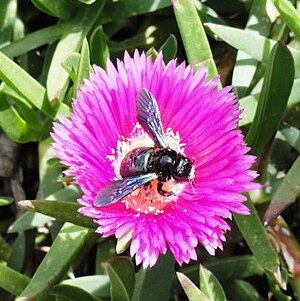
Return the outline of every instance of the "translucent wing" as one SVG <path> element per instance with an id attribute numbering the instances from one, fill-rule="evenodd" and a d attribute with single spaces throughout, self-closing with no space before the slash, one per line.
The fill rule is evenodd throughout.
<path id="1" fill-rule="evenodd" d="M 117 202 L 129 194 L 143 185 L 153 180 L 157 179 L 157 174 L 153 173 L 146 174 L 137 176 L 113 181 L 103 188 L 99 192 L 95 200 L 94 205 L 100 207 L 115 203 Z"/>
<path id="2" fill-rule="evenodd" d="M 158 106 L 156 101 L 152 94 L 146 89 L 142 89 L 139 93 L 137 97 L 137 118 L 140 123 L 151 138 L 157 146 L 165 148 L 167 145 L 166 138 L 163 129 Z"/>

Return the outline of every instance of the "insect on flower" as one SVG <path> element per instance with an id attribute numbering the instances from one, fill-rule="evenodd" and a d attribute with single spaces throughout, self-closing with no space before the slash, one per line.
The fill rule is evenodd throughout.
<path id="1" fill-rule="evenodd" d="M 137 119 L 144 129 L 155 143 L 155 147 L 142 147 L 134 149 L 126 155 L 121 164 L 120 173 L 123 179 L 110 182 L 107 186 L 101 189 L 96 198 L 95 202 L 95 206 L 105 206 L 117 202 L 140 187 L 154 180 L 158 179 L 157 190 L 162 196 L 170 196 L 175 194 L 171 191 L 163 190 L 163 183 L 169 180 L 180 182 L 192 181 L 194 177 L 194 171 L 191 160 L 187 158 L 183 155 L 168 147 L 165 135 L 163 129 L 158 106 L 156 101 L 152 94 L 147 89 L 142 89 L 138 95 L 137 100 Z"/>

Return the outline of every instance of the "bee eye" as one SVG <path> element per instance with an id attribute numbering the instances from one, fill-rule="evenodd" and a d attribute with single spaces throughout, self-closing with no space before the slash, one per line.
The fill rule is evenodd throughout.
<path id="1" fill-rule="evenodd" d="M 184 157 L 181 157 L 175 169 L 174 168 L 173 176 L 175 180 L 179 182 L 181 181 L 185 181 L 189 180 L 192 168 L 192 164 L 190 160 Z"/>

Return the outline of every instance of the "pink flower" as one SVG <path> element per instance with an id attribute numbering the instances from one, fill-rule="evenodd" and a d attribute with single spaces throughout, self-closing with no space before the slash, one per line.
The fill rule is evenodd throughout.
<path id="1" fill-rule="evenodd" d="M 219 79 L 215 78 L 206 83 L 207 71 L 204 67 L 194 73 L 191 67 L 183 63 L 177 66 L 176 60 L 172 60 L 165 67 L 161 53 L 155 61 L 149 57 L 136 51 L 132 57 L 126 52 L 123 61 L 117 60 L 117 68 L 109 61 L 107 65 L 107 72 L 96 66 L 90 80 L 83 84 L 77 98 L 73 103 L 73 112 L 70 119 L 62 118 L 55 124 L 52 136 L 54 140 L 53 148 L 56 155 L 67 168 L 66 174 L 74 177 L 75 182 L 79 184 L 84 194 L 79 201 L 81 205 L 80 213 L 93 219 L 99 226 L 96 231 L 106 237 L 114 234 L 119 239 L 130 232 L 131 236 L 130 254 L 135 257 L 137 264 L 143 263 L 143 267 L 154 266 L 160 254 L 165 254 L 169 248 L 179 264 L 197 259 L 195 248 L 199 243 L 213 256 L 216 248 L 222 249 L 222 243 L 225 239 L 224 234 L 230 228 L 224 219 L 231 218 L 232 213 L 248 214 L 249 210 L 243 203 L 246 199 L 241 192 L 257 189 L 258 185 L 252 182 L 257 175 L 255 171 L 249 170 L 256 157 L 245 154 L 250 150 L 245 145 L 241 131 L 236 129 L 241 110 L 229 86 L 219 91 L 217 87 Z M 125 155 L 135 148 L 155 145 L 152 140 L 137 121 L 136 104 L 137 95 L 144 88 L 151 92 L 158 104 L 167 141 L 171 148 L 183 154 L 192 161 L 195 174 L 193 182 L 176 183 L 170 180 L 164 184 L 164 189 L 172 192 L 172 196 L 164 196 L 157 192 L 156 181 L 151 182 L 147 195 L 143 186 L 116 203 L 101 207 L 95 206 L 94 202 L 100 190 L 115 179 L 120 179 L 120 165 Z"/>

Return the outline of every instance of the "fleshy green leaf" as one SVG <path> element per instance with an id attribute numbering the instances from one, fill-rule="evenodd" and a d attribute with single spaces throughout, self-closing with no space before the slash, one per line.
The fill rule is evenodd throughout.
<path id="1" fill-rule="evenodd" d="M 213 301 L 213 300 L 208 298 L 188 277 L 183 274 L 179 272 L 177 272 L 177 277 L 187 296 L 189 301 Z"/>
<path id="2" fill-rule="evenodd" d="M 61 284 L 56 286 L 52 289 L 51 294 L 57 297 L 63 297 L 73 301 L 99 301 L 101 300 L 82 289 L 78 287 L 70 285 L 65 284 Z"/>
<path id="3" fill-rule="evenodd" d="M 163 300 L 170 300 L 170 292 L 173 279 L 174 271 L 174 260 L 170 254 L 161 255 L 154 267 L 150 269 L 140 269 L 136 275 L 136 283 L 134 293 L 132 300 L 135 301 L 144 300 L 142 301 Z M 159 278 L 159 284 L 157 283 Z"/>
<path id="4" fill-rule="evenodd" d="M 8 233 L 13 233 L 20 232 L 30 229 L 37 228 L 44 225 L 53 220 L 53 218 L 46 216 L 45 215 L 33 212 L 26 212 L 23 214 L 11 225 L 10 226 L 8 230 Z"/>
<path id="5" fill-rule="evenodd" d="M 40 192 L 41 198 L 45 198 L 49 195 L 61 189 L 63 185 L 57 181 L 58 178 L 61 174 L 61 167 L 51 164 L 51 160 L 55 157 L 52 151 L 52 140 L 53 139 L 49 138 L 39 143 L 39 168 Z"/>
<path id="6" fill-rule="evenodd" d="M 0 206 L 5 206 L 10 204 L 13 203 L 14 199 L 11 197 L 0 196 Z"/>
<path id="7" fill-rule="evenodd" d="M 135 283 L 135 275 L 134 268 L 132 263 L 129 258 L 123 257 L 118 257 L 108 261 L 104 264 L 109 276 L 111 284 L 111 297 L 112 301 L 130 301 L 132 297 Z"/>
<path id="8" fill-rule="evenodd" d="M 52 43 L 61 37 L 66 28 L 67 23 L 59 23 L 59 24 L 52 26 L 47 27 L 28 34 L 22 38 L 15 41 L 5 47 L 1 48 L 1 52 L 10 58 L 15 57 L 30 51 L 46 44 Z"/>
<path id="9" fill-rule="evenodd" d="M 300 40 L 300 19 L 299 14 L 295 7 L 294 7 L 290 1 L 286 0 L 272 0 L 272 1 L 276 7 L 284 21 L 286 22 L 289 27 L 294 33 L 297 39 Z"/>
<path id="10" fill-rule="evenodd" d="M 114 20 L 118 20 L 142 14 L 153 12 L 172 5 L 169 0 L 158 0 L 154 2 L 153 0 L 120 0 L 118 1 L 109 1 L 105 6 L 101 15 L 101 23 L 104 24 L 110 22 Z"/>
<path id="11" fill-rule="evenodd" d="M 61 64 L 65 59 L 67 57 L 74 52 L 78 52 L 82 44 L 83 40 L 86 36 L 92 26 L 102 10 L 104 5 L 104 1 L 97 1 L 91 5 L 83 6 L 67 23 L 65 29 L 65 33 L 60 40 L 57 45 L 55 51 L 53 55 L 48 74 L 47 83 L 47 93 L 50 100 L 59 99 L 60 103 L 65 93 L 68 83 L 68 74 L 63 68 Z"/>
<path id="12" fill-rule="evenodd" d="M 163 44 L 159 50 L 160 51 L 162 51 L 164 59 L 164 62 L 167 64 L 170 60 L 175 58 L 176 57 L 177 49 L 177 42 L 176 38 L 172 33 L 168 38 Z"/>
<path id="13" fill-rule="evenodd" d="M 24 271 L 27 267 L 30 258 L 34 248 L 34 244 L 35 234 L 31 231 L 27 231 L 23 230 L 23 231 L 19 233 L 17 238 L 14 243 L 12 247 L 10 256 L 8 262 L 8 266 L 13 269 L 19 272 L 24 272 Z"/>
<path id="14" fill-rule="evenodd" d="M 294 202 L 297 197 L 300 193 L 300 155 L 296 160 L 281 183 L 274 195 L 266 212 L 264 217 L 264 221 L 269 222 L 274 218 L 281 214 L 282 211 L 292 203 Z"/>
<path id="15" fill-rule="evenodd" d="M 266 63 L 269 59 L 271 51 L 276 42 L 275 40 L 265 38 L 265 37 L 250 32 L 235 28 L 227 26 L 218 25 L 209 23 L 204 24 L 227 43 L 239 50 L 241 50 L 249 54 L 253 58 L 259 61 Z M 295 75 L 297 78 L 300 77 L 300 51 L 290 47 L 288 47 L 291 52 L 294 59 L 295 65 Z M 251 41 L 251 43 L 248 42 Z"/>
<path id="16" fill-rule="evenodd" d="M 46 216 L 42 214 L 34 212 L 26 212 L 20 216 L 9 228 L 9 233 L 20 232 L 29 229 L 40 227 L 52 221 L 53 219 L 52 217 Z M 47 200 L 55 200 L 74 201 L 82 195 L 80 190 L 77 185 L 72 184 L 64 188 L 57 191 L 52 194 L 48 195 Z"/>
<path id="17" fill-rule="evenodd" d="M 249 95 L 251 96 L 247 96 L 239 100 L 240 107 L 244 110 L 243 111 L 240 117 L 241 117 L 239 121 L 239 126 L 241 127 L 246 125 L 252 123 L 254 118 L 257 107 L 258 97 L 257 95 Z"/>
<path id="18" fill-rule="evenodd" d="M 91 59 L 93 63 L 98 65 L 104 69 L 106 69 L 106 64 L 107 60 L 109 57 L 109 49 L 107 43 L 107 39 L 102 27 L 103 26 L 100 26 L 95 29 L 91 35 L 90 40 Z"/>
<path id="19" fill-rule="evenodd" d="M 266 300 L 262 298 L 257 291 L 250 283 L 243 280 L 233 280 L 235 281 L 228 282 L 226 286 L 226 290 L 231 301 L 232 300 L 238 300 L 257 301 L 262 301 Z"/>
<path id="20" fill-rule="evenodd" d="M 96 258 L 95 267 L 95 273 L 98 275 L 105 275 L 106 273 L 103 263 L 110 259 L 111 257 L 116 256 L 116 250 L 115 252 L 116 247 L 116 243 L 115 239 L 111 238 L 110 239 L 100 240 L 97 244 Z"/>
<path id="21" fill-rule="evenodd" d="M 280 133 L 293 148 L 300 154 L 300 130 L 294 127 L 288 127 L 281 130 L 280 129 Z"/>
<path id="22" fill-rule="evenodd" d="M 286 47 L 279 43 L 277 43 L 272 50 L 266 70 L 262 89 L 259 98 L 258 105 L 254 119 L 246 138 L 247 144 L 251 147 L 254 154 L 259 154 L 263 148 L 270 140 L 276 131 L 284 113 L 292 87 L 294 75 L 294 64 L 292 56 L 290 52 Z M 283 78 L 282 74 L 286 75 Z"/>
<path id="23" fill-rule="evenodd" d="M 88 44 L 86 39 L 85 38 L 82 44 L 82 45 L 79 63 L 78 67 L 76 80 L 74 84 L 74 97 L 76 97 L 76 96 L 81 84 L 83 83 L 84 79 L 88 79 L 91 70 L 90 65 L 90 56 Z"/>
<path id="24" fill-rule="evenodd" d="M 110 296 L 109 292 L 109 288 L 110 284 L 109 277 L 106 275 L 93 275 L 91 276 L 87 276 L 79 277 L 72 279 L 68 279 L 61 282 L 61 284 L 64 284 L 77 287 L 80 288 L 97 297 L 103 298 L 107 298 Z"/>
<path id="25" fill-rule="evenodd" d="M 18 93 L 22 95 L 27 101 L 40 110 L 49 116 L 53 118 L 54 113 L 47 98 L 46 97 L 45 88 L 42 86 L 19 66 L 7 57 L 0 52 L 0 79 L 4 81 L 4 82 Z"/>
<path id="26" fill-rule="evenodd" d="M 216 277 L 207 269 L 200 265 L 200 271 L 199 269 L 200 275 L 200 288 L 203 292 L 210 300 L 219 301 L 226 301 L 226 299 L 224 291 L 222 287 Z"/>
<path id="27" fill-rule="evenodd" d="M 62 228 L 52 245 L 49 251 L 46 255 L 33 276 L 31 280 L 19 297 L 16 298 L 16 301 L 27 300 L 33 299 L 39 301 L 44 299 L 55 284 L 59 282 L 69 268 L 76 255 L 83 245 L 86 238 L 89 233 L 88 229 L 66 223 Z"/>
<path id="28" fill-rule="evenodd" d="M 1 2 L 0 17 L 0 27 L 1 31 L 0 38 L 0 48 L 10 43 L 13 37 L 13 28 L 14 24 L 17 14 L 17 0 L 2 0 Z"/>
<path id="29" fill-rule="evenodd" d="M 6 242 L 4 238 L 0 235 L 0 263 L 3 259 L 3 261 L 8 261 L 9 258 L 11 253 L 11 246 Z"/>
<path id="30" fill-rule="evenodd" d="M 24 289 L 28 284 L 30 280 L 30 278 L 8 267 L 1 263 L 0 264 L 0 276 L 1 274 L 0 281 L 0 287 L 13 294 L 14 295 L 19 295 Z"/>
<path id="31" fill-rule="evenodd" d="M 92 219 L 85 217 L 77 212 L 80 207 L 79 203 L 59 201 L 39 200 L 35 200 L 33 201 L 19 201 L 18 204 L 25 209 L 36 212 L 56 218 L 65 221 L 84 227 L 95 229 L 96 225 L 93 223 Z"/>
<path id="32" fill-rule="evenodd" d="M 236 62 L 234 67 L 232 81 L 232 85 L 237 89 L 239 98 L 244 96 L 248 94 L 249 87 L 257 69 L 258 62 L 243 51 L 239 51 L 237 55 Z M 258 35 L 269 36 L 270 31 L 272 23 L 267 13 L 266 8 L 266 4 L 267 0 L 254 0 L 252 2 L 251 9 L 249 13 L 247 24 L 244 31 L 250 31 L 253 33 Z"/>
<path id="33" fill-rule="evenodd" d="M 245 216 L 234 214 L 234 218 L 242 234 L 253 254 L 256 258 L 259 264 L 265 269 L 273 273 L 277 272 L 279 265 L 279 260 L 276 253 L 271 245 L 264 228 L 260 220 L 256 210 L 254 206 L 250 200 L 245 203 L 251 211 L 251 215 Z"/>
<path id="34" fill-rule="evenodd" d="M 264 275 L 264 270 L 258 263 L 256 259 L 253 255 L 244 255 L 240 256 L 235 256 L 222 258 L 218 258 L 218 260 L 214 260 L 204 263 L 204 266 L 212 272 L 219 280 L 223 282 L 234 279 L 239 278 L 243 278 L 260 275 Z M 199 283 L 199 267 L 195 265 L 191 266 L 183 267 L 180 271 L 184 273 L 188 277 L 195 283 Z"/>
<path id="35" fill-rule="evenodd" d="M 76 5 L 73 1 L 63 0 L 56 1 L 50 0 L 31 0 L 36 7 L 40 10 L 52 16 L 57 17 L 63 20 L 67 19 L 74 13 L 76 9 Z"/>
<path id="36" fill-rule="evenodd" d="M 217 75 L 217 70 L 215 65 L 207 38 L 202 24 L 197 12 L 196 8 L 191 0 L 172 0 L 173 7 L 176 19 L 181 35 L 188 61 L 190 65 L 192 65 L 195 70 L 198 69 L 201 64 L 205 64 L 208 68 L 209 74 L 208 78 L 211 78 Z"/>

